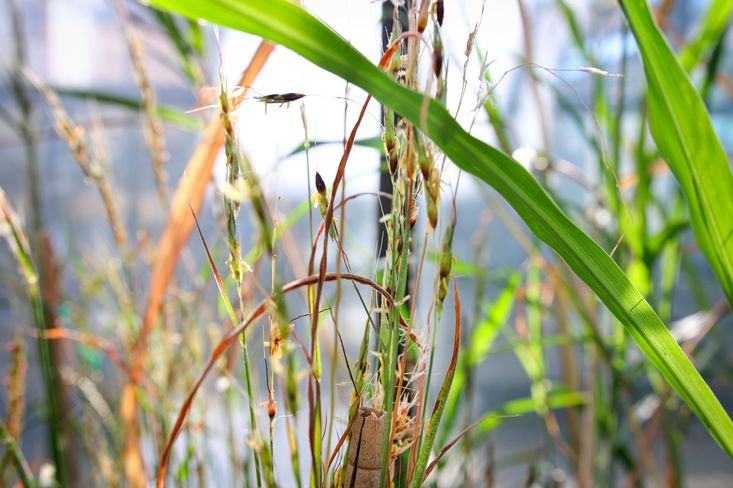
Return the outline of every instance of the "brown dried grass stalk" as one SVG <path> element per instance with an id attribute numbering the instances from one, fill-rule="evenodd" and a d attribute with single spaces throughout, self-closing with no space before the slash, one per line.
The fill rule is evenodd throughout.
<path id="1" fill-rule="evenodd" d="M 131 24 L 130 16 L 123 0 L 116 0 L 113 4 L 123 25 L 124 35 L 128 45 L 128 50 L 133 67 L 133 71 L 136 83 L 141 96 L 146 115 L 146 140 L 151 153 L 153 170 L 157 189 L 161 202 L 165 208 L 168 204 L 168 193 L 166 184 L 167 176 L 164 168 L 164 164 L 168 158 L 163 125 L 159 115 L 155 92 L 145 69 L 142 45 L 138 36 Z"/>
<path id="2" fill-rule="evenodd" d="M 85 130 L 81 127 L 76 125 L 69 116 L 55 91 L 51 89 L 32 71 L 25 66 L 22 71 L 40 93 L 45 97 L 50 107 L 55 129 L 59 137 L 66 141 L 72 153 L 75 160 L 85 175 L 97 188 L 104 205 L 108 220 L 112 228 L 117 245 L 124 248 L 126 241 L 126 231 L 118 210 L 114 192 L 104 169 L 104 162 L 96 160 L 90 156 L 90 152 L 84 137 Z"/>

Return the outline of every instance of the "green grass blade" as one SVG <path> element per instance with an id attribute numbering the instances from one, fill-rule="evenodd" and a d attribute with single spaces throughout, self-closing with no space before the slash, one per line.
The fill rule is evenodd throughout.
<path id="1" fill-rule="evenodd" d="M 53 90 L 57 92 L 61 96 L 94 100 L 100 103 L 114 105 L 140 112 L 144 111 L 144 107 L 142 101 L 137 99 L 129 98 L 110 93 L 90 90 L 80 90 L 68 88 L 53 87 Z M 177 125 L 181 128 L 193 131 L 199 131 L 204 129 L 205 125 L 202 121 L 195 118 L 175 108 L 162 105 L 157 106 L 158 113 L 161 119 L 166 122 Z"/>
<path id="2" fill-rule="evenodd" d="M 686 71 L 692 70 L 714 46 L 723 34 L 730 20 L 731 14 L 733 14 L 733 0 L 713 0 L 709 7 L 701 26 L 700 31 L 696 39 L 682 49 L 679 55 L 680 62 Z"/>
<path id="3" fill-rule="evenodd" d="M 505 287 L 500 293 L 488 311 L 485 319 L 474 328 L 467 354 L 468 365 L 472 367 L 481 363 L 487 356 L 501 328 L 505 325 L 509 318 L 515 302 L 517 289 L 521 283 L 521 277 L 520 273 L 515 273 L 510 276 Z"/>
<path id="4" fill-rule="evenodd" d="M 384 143 L 381 137 L 370 137 L 372 138 L 355 139 L 354 145 L 368 148 L 372 148 L 380 151 L 384 151 Z M 338 144 L 343 144 L 343 140 L 309 140 L 308 149 L 311 149 L 321 145 Z M 304 142 L 291 151 L 287 156 L 290 157 L 305 151 L 306 149 Z"/>
<path id="5" fill-rule="evenodd" d="M 529 397 L 509 401 L 498 409 L 487 413 L 484 420 L 476 428 L 477 433 L 484 433 L 497 427 L 508 417 L 519 416 L 535 412 L 541 407 L 533 398 Z M 586 401 L 584 395 L 577 392 L 562 390 L 554 391 L 549 394 L 546 400 L 546 408 L 554 410 L 558 409 L 582 406 Z"/>
<path id="6" fill-rule="evenodd" d="M 190 17 L 203 18 L 222 25 L 263 37 L 286 46 L 321 67 L 338 75 L 371 93 L 384 104 L 406 117 L 434 141 L 455 164 L 491 185 L 516 211 L 535 235 L 554 249 L 571 268 L 596 294 L 627 329 L 645 355 L 662 373 L 728 454 L 733 457 L 733 423 L 715 396 L 649 304 L 610 256 L 566 216 L 528 171 L 508 156 L 468 134 L 439 103 L 429 99 L 423 112 L 424 95 L 401 86 L 350 45 L 346 40 L 301 8 L 284 0 L 152 0 L 153 5 L 174 10 Z M 729 197 L 733 192 L 718 194 Z"/>
<path id="7" fill-rule="evenodd" d="M 179 54 L 182 70 L 191 82 L 198 86 L 204 81 L 204 77 L 200 67 L 196 60 L 192 55 L 196 51 L 189 44 L 185 36 L 173 18 L 169 13 L 160 11 L 154 11 L 154 14 L 159 23 L 165 30 L 169 39 Z"/>
<path id="8" fill-rule="evenodd" d="M 657 145 L 680 184 L 688 203 L 693 231 L 697 243 L 718 277 L 729 302 L 733 304 L 733 178 L 727 158 L 713 127 L 703 102 L 656 25 L 645 0 L 621 0 L 621 5 L 636 39 L 643 62 L 648 86 L 650 128 Z"/>

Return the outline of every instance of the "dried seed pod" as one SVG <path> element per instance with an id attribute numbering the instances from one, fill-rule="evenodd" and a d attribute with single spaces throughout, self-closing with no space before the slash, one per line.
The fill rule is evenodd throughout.
<path id="1" fill-rule="evenodd" d="M 325 221 L 329 206 L 330 201 L 325 183 L 320 174 L 317 171 L 315 177 L 315 182 L 317 193 L 313 195 L 315 203 L 318 207 L 323 219 Z M 338 236 L 336 223 L 336 219 L 334 217 L 329 230 L 329 234 L 332 239 L 336 240 Z"/>
<path id="2" fill-rule="evenodd" d="M 438 26 L 436 24 L 434 28 L 433 43 L 433 68 L 435 76 L 440 79 L 442 75 L 443 57 L 443 45 Z"/>
<path id="3" fill-rule="evenodd" d="M 403 249 L 403 244 L 402 240 L 399 236 L 394 240 L 396 240 L 395 245 L 397 254 L 401 254 Z M 399 263 L 396 265 L 399 266 Z"/>
<path id="4" fill-rule="evenodd" d="M 316 188 L 319 194 L 323 197 L 328 198 L 326 192 L 326 187 L 325 183 L 320 174 L 320 173 L 316 172 L 315 178 L 315 182 Z"/>
<path id="5" fill-rule="evenodd" d="M 267 408 L 268 417 L 269 417 L 271 421 L 275 416 L 277 411 L 277 407 L 274 398 L 271 396 L 268 401 Z"/>
<path id="6" fill-rule="evenodd" d="M 454 232 L 456 224 L 456 216 L 455 209 L 451 211 L 450 219 L 446 228 L 441 247 L 441 257 L 439 271 L 441 278 L 447 278 L 451 271 L 452 265 L 452 247 Z"/>
<path id="7" fill-rule="evenodd" d="M 427 211 L 428 221 L 432 229 L 435 229 L 437 225 L 438 213 L 437 202 L 428 195 L 430 194 L 426 194 Z"/>
<path id="8" fill-rule="evenodd" d="M 385 123 L 384 136 L 385 151 L 389 166 L 390 172 L 393 176 L 396 174 L 399 159 L 396 135 L 395 133 L 394 116 L 394 112 L 389 109 L 385 109 L 385 115 L 384 119 Z"/>
<path id="9" fill-rule="evenodd" d="M 417 27 L 419 33 L 423 33 L 427 25 L 428 17 L 428 7 L 430 0 L 423 0 L 419 14 Z"/>
<path id="10" fill-rule="evenodd" d="M 439 276 L 438 303 L 442 303 L 447 295 L 449 278 L 451 272 L 453 261 L 452 247 L 454 232 L 456 224 L 456 217 L 455 206 L 451 211 L 450 219 L 446 228 L 441 247 L 441 253 L 439 269 Z"/>
<path id="11" fill-rule="evenodd" d="M 436 5 L 436 13 L 437 21 L 440 26 L 442 26 L 444 17 L 444 1 L 442 0 L 437 0 Z"/>
<path id="12" fill-rule="evenodd" d="M 399 158 L 398 151 L 395 149 L 389 153 L 388 166 L 389 164 L 390 173 L 394 176 L 396 175 L 399 165 Z"/>
<path id="13" fill-rule="evenodd" d="M 404 169 L 409 179 L 411 179 L 415 173 L 416 163 L 416 155 L 409 144 L 408 145 L 407 150 L 403 154 L 401 160 L 401 165 Z"/>
<path id="14" fill-rule="evenodd" d="M 413 229 L 417 221 L 419 213 L 419 207 L 416 201 L 413 201 L 413 203 L 412 207 L 410 211 L 409 223 L 410 229 Z"/>
<path id="15" fill-rule="evenodd" d="M 432 156 L 426 149 L 422 138 L 418 135 L 414 140 L 417 152 L 418 162 L 422 175 L 424 181 L 428 181 L 433 167 L 434 166 Z"/>
<path id="16" fill-rule="evenodd" d="M 431 228 L 435 229 L 437 225 L 438 215 L 438 207 L 440 199 L 440 180 L 437 171 L 432 171 L 429 179 L 425 183 L 425 193 L 427 205 L 427 210 L 428 218 Z"/>
<path id="17" fill-rule="evenodd" d="M 464 54 L 468 57 L 471 55 L 473 49 L 475 37 L 476 36 L 476 32 L 475 30 L 468 34 L 469 35 L 467 40 L 466 47 Z"/>
<path id="18" fill-rule="evenodd" d="M 286 383 L 285 388 L 287 407 L 290 412 L 297 412 L 299 407 L 298 387 L 296 369 L 292 351 L 289 351 L 286 355 L 286 367 L 285 365 L 286 373 Z"/>
<path id="19" fill-rule="evenodd" d="M 23 343 L 19 340 L 9 342 L 5 347 L 11 354 L 10 367 L 5 381 L 8 395 L 8 402 L 7 409 L 8 413 L 6 425 L 11 436 L 19 438 L 23 430 L 23 421 L 25 401 L 27 360 Z"/>

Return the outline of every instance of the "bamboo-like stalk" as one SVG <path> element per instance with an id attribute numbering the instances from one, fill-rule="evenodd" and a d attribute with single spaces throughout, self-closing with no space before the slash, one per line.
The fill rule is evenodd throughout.
<path id="1" fill-rule="evenodd" d="M 380 470 L 382 454 L 381 443 L 387 433 L 387 417 L 384 411 L 363 407 L 359 411 L 352 429 L 351 441 L 347 451 L 347 465 L 344 478 L 344 486 L 355 488 L 378 488 L 380 480 Z"/>

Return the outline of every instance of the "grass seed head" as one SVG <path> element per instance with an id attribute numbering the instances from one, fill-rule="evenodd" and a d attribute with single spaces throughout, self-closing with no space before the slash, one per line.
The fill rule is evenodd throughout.
<path id="1" fill-rule="evenodd" d="M 315 183 L 318 193 L 322 195 L 325 194 L 327 189 L 325 183 L 320 174 L 320 173 L 316 172 L 315 179 Z"/>
<path id="2" fill-rule="evenodd" d="M 433 68 L 436 78 L 440 79 L 442 75 L 443 59 L 443 45 L 439 29 L 437 25 L 435 25 L 433 39 Z"/>
<path id="3" fill-rule="evenodd" d="M 8 398 L 7 411 L 8 409 L 7 427 L 11 436 L 19 439 L 23 429 L 23 419 L 25 400 L 25 381 L 27 365 L 25 350 L 21 341 L 10 341 L 5 348 L 10 351 L 11 355 L 10 365 L 6 379 Z"/>

